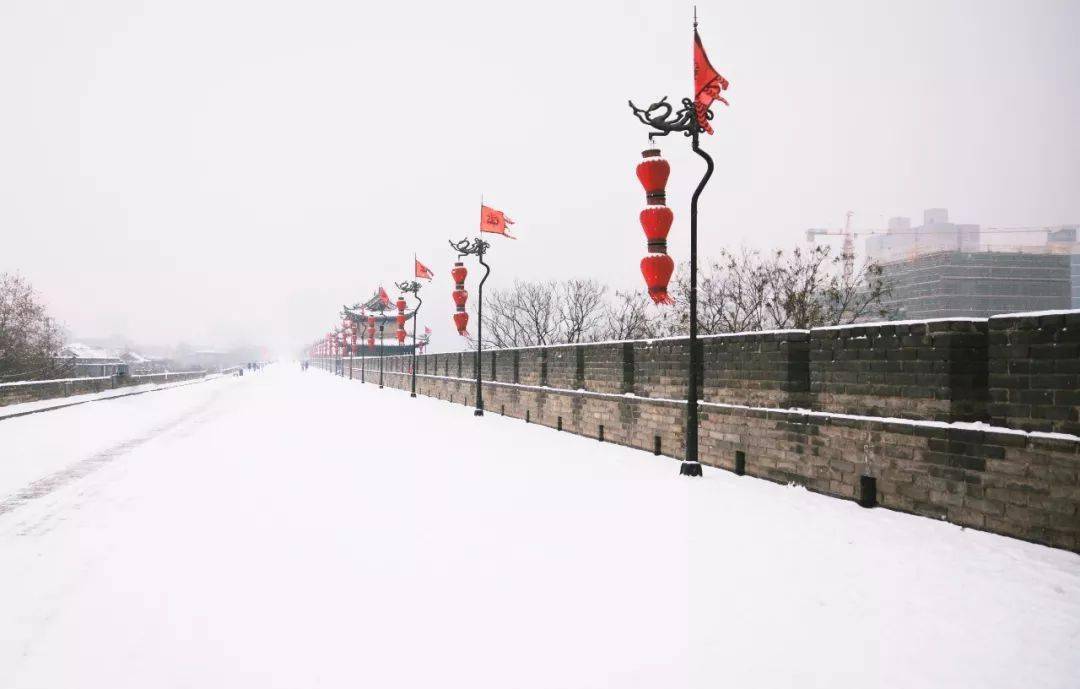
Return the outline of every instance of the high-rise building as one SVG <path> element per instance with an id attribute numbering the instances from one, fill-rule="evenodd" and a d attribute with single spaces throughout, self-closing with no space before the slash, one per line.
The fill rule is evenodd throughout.
<path id="1" fill-rule="evenodd" d="M 885 263 L 943 251 L 978 251 L 980 247 L 980 226 L 975 224 L 957 224 L 949 222 L 947 209 L 936 208 L 924 211 L 923 225 L 912 228 L 910 218 L 896 217 L 890 219 L 886 233 L 868 236 L 866 244 L 867 252 L 871 260 L 880 263 Z"/>
<path id="2" fill-rule="evenodd" d="M 913 228 L 908 218 L 892 218 L 885 233 L 869 236 L 866 245 L 869 259 L 881 265 L 884 276 L 892 291 L 886 305 L 900 318 L 982 317 L 1009 312 L 1080 308 L 1080 256 L 1076 225 L 1041 229 L 1021 228 L 990 228 L 984 231 L 979 225 L 950 223 L 946 209 L 930 209 L 924 212 L 923 225 Z M 1010 233 L 1025 244 L 1002 244 Z M 1039 238 L 1037 243 L 1031 243 L 1032 236 Z"/>
<path id="3" fill-rule="evenodd" d="M 893 291 L 885 304 L 900 319 L 959 317 L 983 317 L 1004 313 L 1072 308 L 1080 294 L 1080 285 L 1073 281 L 1080 267 L 1080 255 L 991 252 L 940 251 L 882 265 L 883 275 Z"/>

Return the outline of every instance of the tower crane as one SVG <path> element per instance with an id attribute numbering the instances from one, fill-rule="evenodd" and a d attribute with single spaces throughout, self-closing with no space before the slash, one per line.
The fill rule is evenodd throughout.
<path id="1" fill-rule="evenodd" d="M 813 242 L 816 237 L 822 235 L 838 235 L 843 237 L 843 244 L 841 257 L 843 262 L 843 271 L 845 282 L 850 283 L 853 276 L 854 268 L 855 238 L 859 235 L 884 233 L 884 230 L 867 230 L 853 231 L 851 227 L 853 212 L 849 210 L 845 216 L 845 224 L 842 229 L 812 228 L 806 230 L 806 238 L 808 242 Z"/>

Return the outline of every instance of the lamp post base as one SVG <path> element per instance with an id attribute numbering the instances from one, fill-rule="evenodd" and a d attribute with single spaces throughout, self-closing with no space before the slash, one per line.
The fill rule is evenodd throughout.
<path id="1" fill-rule="evenodd" d="M 483 409 L 478 408 L 474 410 L 474 416 L 480 417 L 479 416 L 484 416 L 484 412 Z"/>
<path id="2" fill-rule="evenodd" d="M 702 468 L 700 462 L 682 462 L 680 469 L 680 475 L 685 476 L 690 476 L 695 477 L 702 476 Z"/>
<path id="3" fill-rule="evenodd" d="M 416 393 L 410 393 L 410 397 L 412 398 L 416 398 L 417 397 Z"/>

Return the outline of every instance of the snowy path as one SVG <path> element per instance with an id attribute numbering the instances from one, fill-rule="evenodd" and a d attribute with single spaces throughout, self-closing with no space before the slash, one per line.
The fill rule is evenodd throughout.
<path id="1" fill-rule="evenodd" d="M 1080 672 L 1080 559 L 1077 555 L 883 510 L 862 510 L 853 504 L 707 469 L 703 480 L 680 479 L 673 461 L 495 416 L 475 420 L 467 408 L 281 366 L 259 374 L 14 419 L 0 423 L 0 688 L 129 687 L 421 687 L 516 688 L 621 687 L 1076 687 Z"/>

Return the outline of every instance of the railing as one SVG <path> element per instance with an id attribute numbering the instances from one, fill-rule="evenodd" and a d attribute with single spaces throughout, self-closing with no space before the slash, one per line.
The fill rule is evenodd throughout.
<path id="1" fill-rule="evenodd" d="M 200 374 L 204 375 L 208 372 L 205 370 L 194 370 L 190 371 L 171 372 L 169 371 L 157 373 L 143 374 L 132 374 L 125 377 L 132 378 L 147 378 L 160 377 L 164 376 L 167 381 L 169 376 L 195 375 Z"/>
<path id="2" fill-rule="evenodd" d="M 99 380 L 111 380 L 114 376 L 99 376 L 95 377 L 81 377 L 57 379 L 28 381 L 17 381 L 0 383 L 0 388 L 9 387 L 30 386 L 73 382 L 77 382 Z"/>

